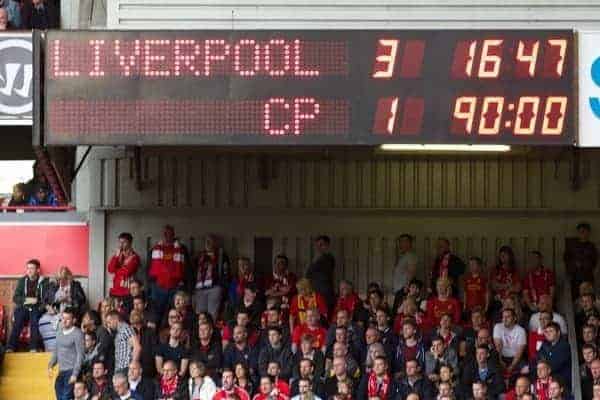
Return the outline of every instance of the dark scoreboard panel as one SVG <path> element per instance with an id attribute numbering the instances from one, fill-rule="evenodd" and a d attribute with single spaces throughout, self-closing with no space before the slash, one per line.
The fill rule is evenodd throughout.
<path id="1" fill-rule="evenodd" d="M 412 31 L 326 31 L 89 31 L 83 32 L 49 31 L 45 41 L 44 122 L 46 144 L 149 145 L 373 145 L 386 143 L 571 144 L 574 140 L 574 45 L 572 31 L 466 31 L 462 30 Z"/>

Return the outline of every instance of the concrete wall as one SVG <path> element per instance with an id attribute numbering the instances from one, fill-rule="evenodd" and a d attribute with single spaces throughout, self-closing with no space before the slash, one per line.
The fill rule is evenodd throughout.
<path id="1" fill-rule="evenodd" d="M 595 152 L 583 153 L 580 168 L 581 188 L 573 192 L 570 180 L 576 168 L 568 151 L 481 157 L 475 156 L 384 156 L 366 152 L 295 153 L 265 154 L 209 151 L 155 150 L 142 152 L 142 191 L 136 191 L 134 163 L 128 152 L 96 149 L 78 180 L 78 192 L 89 191 L 78 198 L 90 201 L 91 246 L 90 297 L 99 298 L 108 287 L 101 284 L 111 280 L 104 274 L 104 266 L 120 231 L 129 231 L 135 234 L 135 246 L 145 259 L 147 249 L 160 237 L 162 224 L 171 223 L 192 250 L 198 251 L 204 236 L 211 232 L 222 234 L 228 254 L 254 256 L 254 237 L 273 237 L 274 253 L 281 251 L 290 255 L 293 270 L 301 273 L 312 257 L 311 236 L 325 232 L 334 238 L 333 247 L 339 261 L 338 275 L 353 279 L 362 290 L 370 280 L 388 281 L 397 252 L 396 239 L 403 231 L 415 234 L 424 274 L 430 265 L 437 236 L 448 236 L 459 255 L 479 255 L 492 263 L 498 246 L 512 244 L 522 262 L 527 250 L 540 249 L 551 266 L 561 262 L 565 237 L 573 234 L 576 221 L 587 220 L 600 227 L 600 165 Z"/>

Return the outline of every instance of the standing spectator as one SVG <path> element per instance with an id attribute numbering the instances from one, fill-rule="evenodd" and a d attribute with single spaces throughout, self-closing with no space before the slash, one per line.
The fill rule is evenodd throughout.
<path id="1" fill-rule="evenodd" d="M 521 285 L 519 276 L 516 270 L 516 262 L 513 250 L 510 246 L 502 246 L 499 251 L 498 259 L 495 268 L 492 272 L 490 279 L 490 283 L 494 302 L 495 302 L 493 311 L 497 311 L 501 306 L 502 301 L 506 298 L 514 294 L 519 294 L 521 290 Z"/>
<path id="2" fill-rule="evenodd" d="M 207 374 L 207 370 L 203 363 L 196 361 L 191 361 L 189 368 L 189 374 L 190 376 L 188 385 L 189 391 L 189 400 L 212 400 L 216 393 L 217 389 L 213 380 Z"/>
<path id="3" fill-rule="evenodd" d="M 156 384 L 155 395 L 154 399 L 163 400 L 187 400 L 188 398 L 187 394 L 188 389 L 186 380 L 178 374 L 178 368 L 175 362 L 171 361 L 166 361 L 163 368 L 163 373 Z"/>
<path id="4" fill-rule="evenodd" d="M 530 269 L 523 282 L 523 299 L 530 311 L 538 311 L 538 302 L 542 295 L 548 295 L 550 299 L 554 299 L 555 287 L 555 276 L 553 271 L 543 265 L 543 255 L 538 251 L 533 251 L 529 253 L 528 260 L 528 265 Z"/>
<path id="5" fill-rule="evenodd" d="M 146 400 L 137 393 L 131 390 L 130 387 L 127 375 L 122 373 L 118 373 L 113 376 L 112 380 L 114 391 L 119 400 Z M 176 400 L 176 396 L 172 399 Z"/>
<path id="6" fill-rule="evenodd" d="M 55 391 L 57 400 L 69 400 L 73 398 L 73 387 L 80 372 L 83 361 L 84 351 L 84 341 L 82 331 L 74 325 L 74 321 L 75 315 L 74 310 L 67 308 L 62 312 L 62 326 L 57 333 L 56 346 L 48 365 L 48 372 L 50 377 L 52 377 L 52 368 L 58 364 L 59 368 L 59 372 L 55 382 Z"/>
<path id="7" fill-rule="evenodd" d="M 537 360 L 545 360 L 550 364 L 552 375 L 559 375 L 568 388 L 570 388 L 571 376 L 571 354 L 569 344 L 565 338 L 561 336 L 560 326 L 554 322 L 550 322 L 544 330 L 545 339 L 537 355 Z"/>
<path id="8" fill-rule="evenodd" d="M 12 352 L 17 348 L 18 340 L 26 323 L 29 322 L 30 328 L 30 341 L 29 345 L 30 351 L 36 351 L 40 345 L 40 336 L 38 327 L 38 323 L 45 307 L 43 300 L 48 290 L 48 280 L 44 277 L 40 275 L 40 262 L 36 259 L 32 259 L 26 262 L 26 275 L 18 280 L 17 284 L 13 297 L 15 308 L 13 313 L 14 323 L 8 343 L 6 352 Z"/>
<path id="9" fill-rule="evenodd" d="M 133 310 L 130 315 L 130 323 L 135 335 L 138 338 L 142 351 L 140 355 L 140 363 L 145 366 L 143 373 L 144 378 L 151 379 L 156 375 L 154 352 L 152 351 L 158 343 L 157 335 L 154 330 L 145 325 L 142 314 L 138 310 Z"/>
<path id="10" fill-rule="evenodd" d="M 455 298 L 451 296 L 451 287 L 449 279 L 440 278 L 437 283 L 437 296 L 433 297 L 433 296 L 427 301 L 426 320 L 428 327 L 432 328 L 438 326 L 443 315 L 448 314 L 452 316 L 452 320 L 454 324 L 459 324 L 461 319 L 461 307 L 459 301 Z"/>
<path id="11" fill-rule="evenodd" d="M 150 288 L 150 297 L 151 303 L 155 308 L 156 313 L 159 317 L 163 316 L 176 291 L 182 284 L 184 276 L 184 268 L 186 261 L 186 251 L 182 244 L 176 239 L 174 228 L 170 225 L 165 225 L 163 233 L 163 240 L 159 241 L 152 249 L 150 255 L 151 258 L 148 275 L 152 282 Z"/>
<path id="12" fill-rule="evenodd" d="M 115 372 L 122 372 L 126 373 L 129 365 L 134 360 L 138 360 L 141 352 L 141 347 L 138 339 L 130 325 L 121 320 L 120 314 L 114 310 L 108 313 L 106 317 L 106 326 L 114 337 L 114 368 Z"/>
<path id="13" fill-rule="evenodd" d="M 59 11 L 54 5 L 53 1 L 43 0 L 25 0 L 23 7 L 23 27 L 26 29 L 37 29 L 42 30 L 55 29 L 59 27 Z"/>
<path id="14" fill-rule="evenodd" d="M 405 288 L 412 279 L 416 278 L 418 259 L 417 255 L 413 248 L 413 239 L 411 235 L 407 234 L 402 234 L 398 240 L 399 251 L 398 258 L 393 270 L 393 274 L 392 283 L 393 291 L 398 297 L 398 292 Z"/>
<path id="15" fill-rule="evenodd" d="M 142 366 L 138 361 L 132 361 L 129 366 L 128 373 L 127 378 L 128 376 L 129 388 L 133 394 L 137 394 L 142 400 L 150 399 L 153 397 L 155 388 L 152 380 L 148 378 L 144 377 Z"/>
<path id="16" fill-rule="evenodd" d="M 193 302 L 194 308 L 196 313 L 207 312 L 216 320 L 223 294 L 223 290 L 229 287 L 230 273 L 230 262 L 228 257 L 223 248 L 219 246 L 217 238 L 213 235 L 209 235 L 205 241 L 204 251 L 201 252 L 198 258 L 196 267 L 192 269 L 194 275 L 186 280 L 192 284 Z"/>
<path id="17" fill-rule="evenodd" d="M 222 377 L 222 385 L 221 389 L 217 391 L 216 395 L 213 398 L 213 400 L 228 400 L 230 395 L 235 395 L 241 400 L 250 400 L 250 396 L 245 390 L 234 385 L 234 372 L 230 369 L 227 368 L 223 370 Z"/>
<path id="18" fill-rule="evenodd" d="M 289 305 L 292 298 L 296 293 L 296 285 L 297 279 L 296 275 L 289 270 L 289 260 L 287 256 L 283 254 L 279 254 L 275 258 L 272 274 L 267 277 L 265 281 L 265 295 L 269 298 L 273 298 L 278 299 L 283 309 L 289 309 Z"/>
<path id="19" fill-rule="evenodd" d="M 488 310 L 490 299 L 490 294 L 487 280 L 483 275 L 483 261 L 478 257 L 471 257 L 468 262 L 469 270 L 465 278 L 463 296 L 465 310 L 472 312 L 477 309 L 481 310 L 485 314 Z"/>
<path id="20" fill-rule="evenodd" d="M 508 308 L 502 311 L 502 322 L 494 325 L 493 336 L 494 342 L 497 350 L 500 355 L 500 364 L 504 370 L 512 376 L 516 375 L 522 367 L 527 343 L 527 338 L 525 330 L 520 326 L 516 324 L 516 317 L 513 309 Z"/>
<path id="21" fill-rule="evenodd" d="M 14 29 L 19 29 L 22 27 L 21 12 L 19 4 L 14 0 L 0 0 L 0 8 L 6 9 L 8 16 L 8 24 Z M 23 185 L 23 197 L 25 197 L 26 190 Z"/>
<path id="22" fill-rule="evenodd" d="M 578 294 L 577 292 L 581 283 L 586 282 L 594 283 L 594 274 L 598 260 L 598 253 L 595 244 L 590 241 L 591 225 L 584 222 L 578 224 L 576 227 L 578 235 L 578 240 L 567 246 L 564 256 L 564 260 L 568 274 L 571 278 L 572 298 L 576 298 Z"/>
<path id="23" fill-rule="evenodd" d="M 118 246 L 113 255 L 110 259 L 107 268 L 109 273 L 114 274 L 113 281 L 113 285 L 110 289 L 110 295 L 115 297 L 124 298 L 130 295 L 129 287 L 132 280 L 140 265 L 140 256 L 132 249 L 133 236 L 127 232 L 123 232 L 118 237 Z"/>
<path id="24" fill-rule="evenodd" d="M 450 245 L 450 241 L 446 238 L 439 238 L 437 244 L 437 256 L 434 262 L 431 273 L 430 282 L 433 291 L 437 288 L 436 284 L 439 279 L 445 279 L 450 281 L 453 296 L 458 296 L 458 289 L 459 281 L 465 270 L 465 264 L 463 260 L 451 252 Z"/>
<path id="25" fill-rule="evenodd" d="M 306 278 L 310 281 L 312 288 L 324 298 L 327 305 L 328 309 L 332 309 L 335 304 L 335 289 L 334 284 L 335 262 L 335 258 L 330 252 L 330 238 L 325 235 L 316 237 L 315 244 L 316 257 L 309 266 L 306 272 Z"/>

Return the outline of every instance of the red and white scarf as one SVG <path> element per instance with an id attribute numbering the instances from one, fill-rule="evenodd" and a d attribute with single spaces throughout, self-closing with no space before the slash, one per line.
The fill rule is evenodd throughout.
<path id="1" fill-rule="evenodd" d="M 385 374 L 383 378 L 379 382 L 375 373 L 370 373 L 368 380 L 368 397 L 377 397 L 381 400 L 388 400 L 389 391 L 390 383 L 390 378 L 388 374 Z"/>
<path id="2" fill-rule="evenodd" d="M 550 398 L 549 393 L 549 389 L 550 379 L 546 379 L 545 381 L 538 379 L 535 383 L 535 395 L 537 400 L 549 400 Z"/>
<path id="3" fill-rule="evenodd" d="M 213 277 L 218 266 L 218 254 L 214 253 L 213 254 L 203 253 L 200 258 L 198 262 L 198 272 L 196 288 L 209 288 L 213 286 Z"/>
<path id="4" fill-rule="evenodd" d="M 178 387 L 179 381 L 179 377 L 180 376 L 176 375 L 172 378 L 168 379 L 164 376 L 161 378 L 160 383 L 160 388 L 162 396 L 171 396 L 176 393 Z"/>

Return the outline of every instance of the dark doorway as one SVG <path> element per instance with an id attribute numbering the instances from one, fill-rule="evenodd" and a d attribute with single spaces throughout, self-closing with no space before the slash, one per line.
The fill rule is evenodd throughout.
<path id="1" fill-rule="evenodd" d="M 270 237 L 256 237 L 254 240 L 254 263 L 256 274 L 263 277 L 268 276 L 272 271 L 273 249 L 273 239 Z"/>

